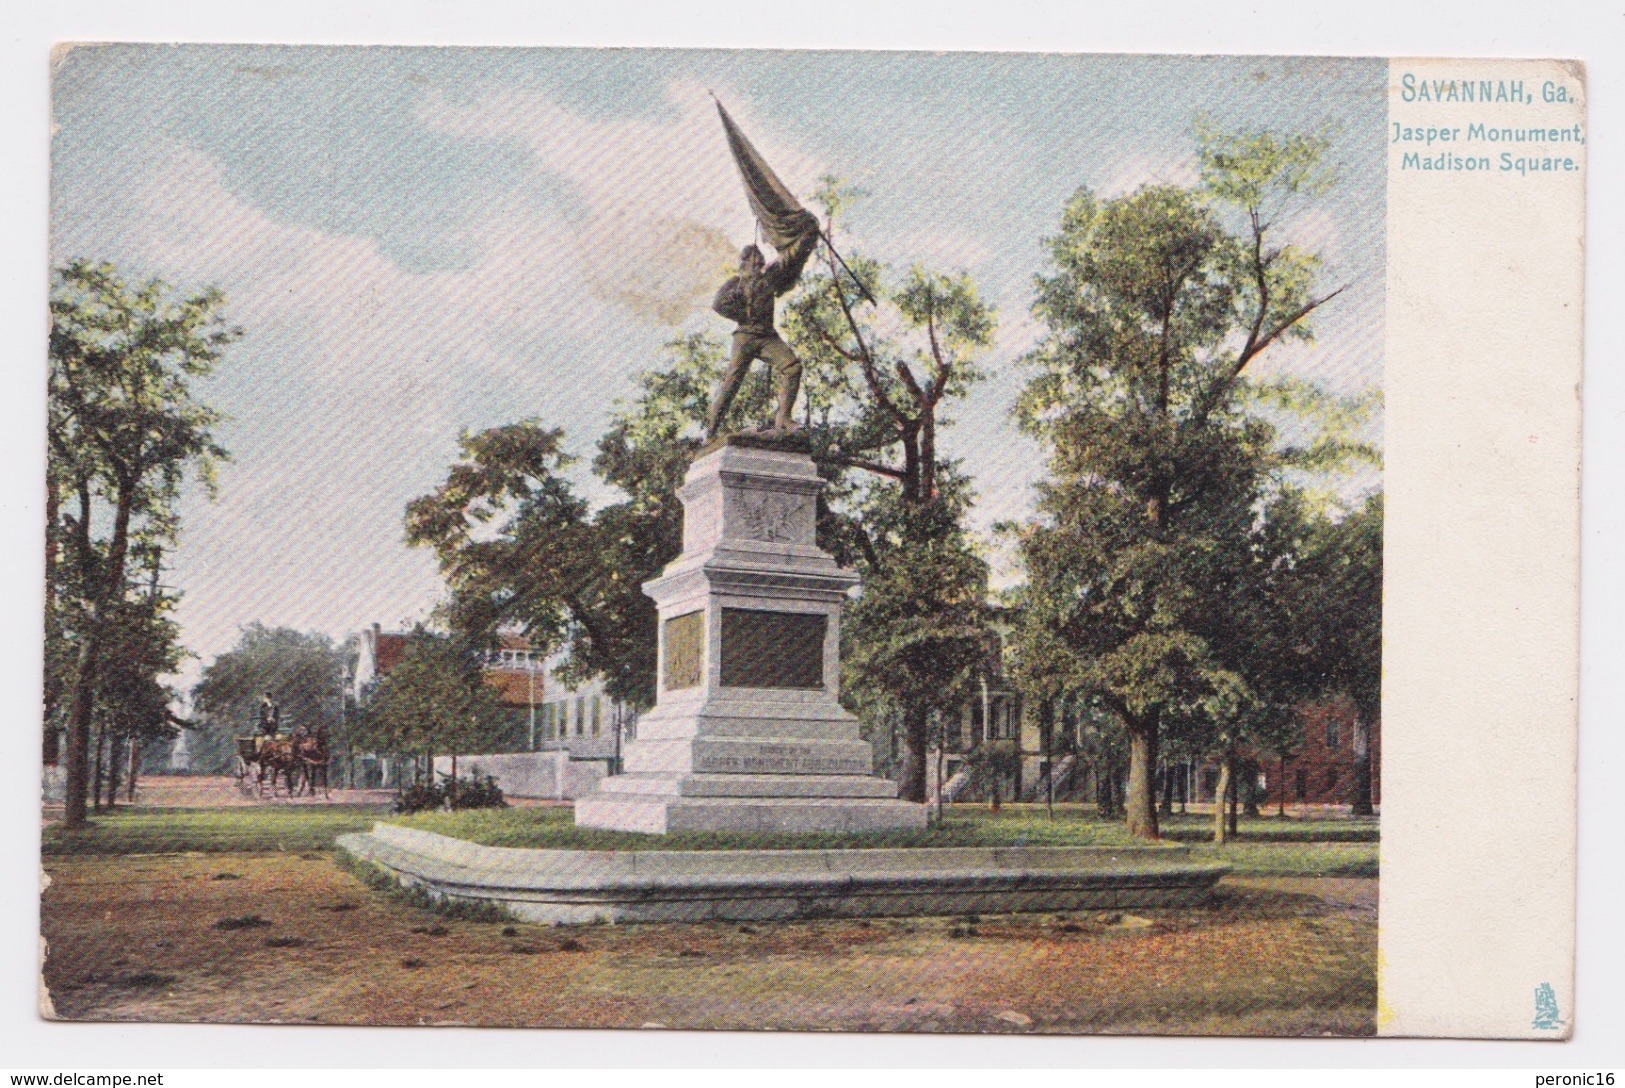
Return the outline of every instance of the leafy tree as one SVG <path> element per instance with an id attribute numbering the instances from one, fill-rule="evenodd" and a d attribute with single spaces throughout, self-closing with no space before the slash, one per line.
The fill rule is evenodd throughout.
<path id="1" fill-rule="evenodd" d="M 1320 519 L 1307 536 L 1300 565 L 1298 613 L 1302 616 L 1301 643 L 1318 679 L 1318 694 L 1342 694 L 1350 698 L 1355 710 L 1355 773 L 1351 786 L 1351 806 L 1353 815 L 1371 815 L 1371 726 L 1381 718 L 1381 654 L 1384 499 L 1378 492 L 1345 517 Z"/>
<path id="2" fill-rule="evenodd" d="M 1247 681 L 1214 645 L 1223 634 L 1223 611 L 1212 604 L 1239 590 L 1249 566 L 1254 504 L 1275 464 L 1275 433 L 1255 411 L 1246 370 L 1271 344 L 1310 337 L 1309 315 L 1338 292 L 1314 293 L 1319 259 L 1293 245 L 1275 242 L 1278 219 L 1296 202 L 1323 191 L 1331 179 L 1319 166 L 1327 143 L 1320 137 L 1222 133 L 1199 123 L 1200 188 L 1152 185 L 1108 201 L 1080 188 L 1063 211 L 1060 233 L 1047 243 L 1050 270 L 1039 278 L 1035 312 L 1048 331 L 1027 361 L 1036 371 L 1017 405 L 1020 424 L 1047 447 L 1050 477 L 1040 490 L 1040 517 L 1019 538 L 1029 573 L 1029 649 L 1045 644 L 1078 688 L 1096 694 L 1122 722 L 1129 740 L 1128 827 L 1138 837 L 1158 837 L 1153 784 L 1160 739 L 1167 723 L 1209 705 L 1243 702 Z"/>
<path id="3" fill-rule="evenodd" d="M 128 797 L 133 800 L 142 749 L 175 737 L 184 725 L 171 708 L 177 693 L 159 678 L 177 671 L 186 655 L 178 640 L 178 627 L 169 617 L 176 599 L 155 589 L 149 596 L 117 602 L 104 618 L 103 640 L 106 648 L 98 683 L 93 717 L 96 727 L 93 737 L 94 766 L 90 781 L 92 797 L 98 809 L 114 807 L 123 769 Z"/>
<path id="4" fill-rule="evenodd" d="M 283 727 L 326 731 L 329 736 L 340 736 L 345 713 L 343 702 L 343 681 L 354 660 L 354 645 L 336 645 L 327 635 L 253 623 L 242 629 L 236 645 L 206 666 L 192 692 L 194 719 L 193 767 L 201 771 L 219 773 L 231 767 L 236 753 L 234 737 L 258 732 L 258 703 L 268 691 L 281 707 Z"/>
<path id="5" fill-rule="evenodd" d="M 357 743 L 374 750 L 420 755 L 426 767 L 433 769 L 433 755 L 491 750 L 507 737 L 507 720 L 495 691 L 485 680 L 481 655 L 453 638 L 418 628 L 411 634 L 401 660 L 380 679 L 359 720 Z"/>
<path id="6" fill-rule="evenodd" d="M 988 604 L 988 570 L 963 525 L 973 497 L 967 478 L 939 452 L 940 413 L 982 378 L 975 361 L 991 342 L 995 316 L 967 276 L 938 274 L 916 264 L 902 275 L 854 251 L 842 268 L 826 250 L 824 270 L 810 274 L 787 308 L 786 333 L 816 379 L 808 384 L 808 418 L 815 421 L 813 456 L 834 486 L 822 520 L 829 549 L 864 578 L 863 593 L 846 616 L 843 644 L 844 687 L 850 700 L 873 717 L 899 716 L 903 727 L 899 793 L 906 800 L 924 801 L 931 716 L 954 714 L 986 668 L 994 641 Z M 825 211 L 825 234 L 833 239 L 840 214 L 855 195 L 828 176 L 816 198 Z"/>
<path id="7" fill-rule="evenodd" d="M 178 528 L 176 506 L 181 485 L 190 471 L 212 489 L 214 464 L 228 455 L 211 434 L 221 417 L 192 396 L 192 381 L 208 375 L 240 331 L 227 325 L 220 314 L 221 296 L 213 289 L 177 298 L 161 280 L 128 285 L 110 265 L 75 260 L 57 270 L 50 300 L 47 501 L 47 648 L 46 721 L 64 718 L 67 733 L 65 825 L 78 826 L 85 822 L 91 734 L 99 700 L 106 702 L 103 679 L 116 616 L 138 591 L 130 579 L 131 556 L 160 550 L 174 541 Z"/>

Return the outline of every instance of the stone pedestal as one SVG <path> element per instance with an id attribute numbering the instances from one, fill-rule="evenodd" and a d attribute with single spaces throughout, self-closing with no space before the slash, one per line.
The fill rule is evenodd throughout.
<path id="1" fill-rule="evenodd" d="M 896 785 L 873 776 L 871 747 L 859 736 L 858 723 L 838 702 L 840 615 L 847 593 L 859 580 L 815 545 L 815 502 L 823 484 L 805 453 L 736 439 L 701 452 L 678 493 L 685 510 L 683 554 L 643 588 L 659 609 L 658 700 L 623 753 L 624 773 L 604 780 L 596 793 L 578 800 L 574 815 L 579 826 L 657 833 L 679 830 L 794 831 L 861 831 L 925 827 L 926 807 L 896 800 Z"/>

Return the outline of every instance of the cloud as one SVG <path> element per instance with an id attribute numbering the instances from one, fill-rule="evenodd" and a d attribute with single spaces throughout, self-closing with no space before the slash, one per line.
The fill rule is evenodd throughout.
<path id="1" fill-rule="evenodd" d="M 203 151 L 158 132 L 119 146 L 102 166 L 95 199 L 83 189 L 64 191 L 54 228 L 57 253 L 111 259 L 132 276 L 156 275 L 189 289 L 212 283 L 224 290 L 230 318 L 248 331 L 201 394 L 231 416 L 221 435 L 238 459 L 223 470 L 220 501 L 191 497 L 175 574 L 187 591 L 180 616 L 189 644 L 209 655 L 227 648 L 250 619 L 342 633 L 374 620 L 389 623 L 424 615 L 440 591 L 431 556 L 402 547 L 402 507 L 436 483 L 454 456 L 457 431 L 535 415 L 566 426 L 578 447 L 588 443 L 632 373 L 651 364 L 667 328 L 703 310 L 728 267 L 754 227 L 710 100 L 697 84 L 672 86 L 666 119 L 594 120 L 524 91 L 493 93 L 457 105 L 434 91 L 424 97 L 418 118 L 432 129 L 480 140 L 518 141 L 532 152 L 535 170 L 564 182 L 573 199 L 549 208 L 517 193 L 496 194 L 455 239 L 474 259 L 465 268 L 418 272 L 400 267 L 371 237 L 339 234 L 279 219 L 235 193 L 219 163 Z M 824 167 L 780 141 L 740 94 L 727 95 L 736 115 L 789 184 L 806 193 Z"/>
<path id="2" fill-rule="evenodd" d="M 696 82 L 675 82 L 666 88 L 667 118 L 590 118 L 533 92 L 509 89 L 489 92 L 468 102 L 454 102 L 438 90 L 427 95 L 417 110 L 418 119 L 433 130 L 472 139 L 519 144 L 530 152 L 537 170 L 565 183 L 583 210 L 566 219 L 570 248 L 596 296 L 620 304 L 642 318 L 671 326 L 704 309 L 713 291 L 754 229 L 737 170 L 722 138 L 715 107 L 706 89 Z M 809 194 L 828 166 L 779 138 L 770 125 L 756 116 L 745 96 L 724 90 L 731 112 L 793 192 Z"/>
<path id="3" fill-rule="evenodd" d="M 239 625 L 254 619 L 340 633 L 376 619 L 388 623 L 423 614 L 440 592 L 430 555 L 401 547 L 404 502 L 430 488 L 454 455 L 457 431 L 539 414 L 586 440 L 631 371 L 649 365 L 657 331 L 639 337 L 619 310 L 585 288 L 570 250 L 575 234 L 555 216 L 498 201 L 470 232 L 480 258 L 467 270 L 414 273 L 400 268 L 370 238 L 338 235 L 278 220 L 231 192 L 216 161 L 196 149 L 160 138 L 128 163 L 115 201 L 60 217 L 57 252 L 111 259 L 131 276 L 158 275 L 187 289 L 215 283 L 225 292 L 229 318 L 247 331 L 200 394 L 229 414 L 220 434 L 237 459 L 223 469 L 220 501 L 190 500 L 176 573 L 188 592 L 180 615 L 190 645 L 211 654 L 230 646 Z"/>

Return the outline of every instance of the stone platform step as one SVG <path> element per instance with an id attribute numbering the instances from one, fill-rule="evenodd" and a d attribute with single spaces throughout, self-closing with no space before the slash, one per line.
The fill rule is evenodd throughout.
<path id="1" fill-rule="evenodd" d="M 1098 848 L 946 848 L 753 851 L 576 851 L 497 848 L 381 823 L 371 833 L 340 836 L 337 844 L 351 855 L 381 867 L 399 881 L 443 899 L 500 905 L 526 921 L 561 924 L 645 921 L 754 920 L 1171 907 L 1202 903 L 1228 868 L 1222 864 L 1194 863 L 1180 847 Z"/>
<path id="2" fill-rule="evenodd" d="M 598 784 L 598 793 L 668 797 L 708 797 L 802 798 L 809 797 L 894 799 L 898 786 L 893 782 L 868 776 L 852 775 L 710 774 L 670 775 L 627 773 L 604 778 Z"/>
<path id="3" fill-rule="evenodd" d="M 580 827 L 662 834 L 675 831 L 782 832 L 863 832 L 922 829 L 928 825 L 927 806 L 884 797 L 818 796 L 771 797 L 753 796 L 657 796 L 611 793 L 600 790 L 575 802 L 575 823 Z"/>

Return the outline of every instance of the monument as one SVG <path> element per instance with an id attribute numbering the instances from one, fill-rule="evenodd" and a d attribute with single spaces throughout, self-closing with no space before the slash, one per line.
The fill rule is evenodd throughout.
<path id="1" fill-rule="evenodd" d="M 865 831 L 926 826 L 926 806 L 896 800 L 896 785 L 873 775 L 871 745 L 860 737 L 857 720 L 839 704 L 839 638 L 842 604 L 859 579 L 815 545 L 814 524 L 820 481 L 810 457 L 780 441 L 734 436 L 709 443 L 694 462 L 678 495 L 684 506 L 684 553 L 644 588 L 659 610 L 658 701 L 624 751 L 624 773 L 601 781 L 598 792 L 576 802 L 576 822 L 581 826 L 661 833 L 677 830 Z"/>
<path id="2" fill-rule="evenodd" d="M 674 831 L 855 832 L 926 828 L 927 806 L 898 800 L 896 785 L 873 775 L 872 749 L 838 699 L 842 605 L 860 580 L 816 545 L 817 500 L 824 485 L 792 418 L 801 365 L 773 325 L 775 300 L 792 286 L 821 233 L 722 110 L 722 120 L 757 218 L 778 256 L 771 265 L 750 245 L 713 307 L 738 324 L 730 360 L 709 407 L 707 436 L 677 493 L 684 510 L 682 553 L 643 588 L 658 607 L 657 702 L 623 752 L 624 773 L 601 780 L 595 793 L 576 801 L 575 822 L 585 827 L 663 834 Z M 340 848 L 434 898 L 501 907 L 528 921 L 563 924 L 633 921 L 745 920 L 1173 906 L 1201 902 L 1227 867 L 1193 862 L 1183 847 L 636 850 L 589 851 L 489 847 L 381 822 L 370 833 L 341 836 Z M 778 381 L 776 414 L 771 426 L 750 434 L 720 434 L 735 392 L 753 361 L 770 364 Z"/>
<path id="3" fill-rule="evenodd" d="M 710 404 L 707 437 L 677 494 L 684 506 L 684 552 L 643 589 L 659 606 L 658 700 L 624 753 L 623 770 L 576 804 L 577 825 L 659 833 L 675 830 L 846 831 L 925 827 L 926 807 L 897 800 L 895 784 L 872 775 L 872 750 L 839 700 L 839 623 L 843 601 L 859 580 L 815 544 L 815 510 L 822 482 L 792 419 L 802 366 L 775 328 L 776 299 L 793 287 L 822 235 L 816 217 L 803 209 L 717 102 L 718 111 L 754 216 L 779 256 L 769 265 L 754 244 L 743 249 L 739 269 L 718 291 L 713 309 L 736 323 L 730 361 Z M 777 410 L 771 427 L 751 435 L 717 435 L 746 371 L 758 358 L 771 364 L 778 380 Z"/>

